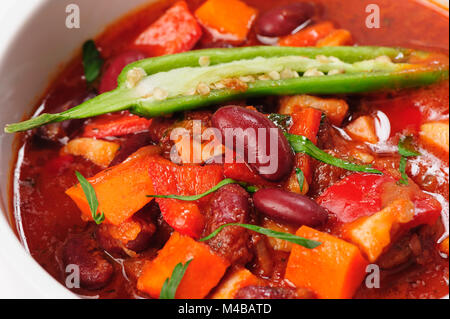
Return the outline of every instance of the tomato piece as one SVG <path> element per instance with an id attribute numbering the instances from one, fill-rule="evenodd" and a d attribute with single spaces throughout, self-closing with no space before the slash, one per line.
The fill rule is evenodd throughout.
<path id="1" fill-rule="evenodd" d="M 202 30 L 196 19 L 189 10 L 185 1 L 179 1 L 166 11 L 167 12 L 155 22 L 146 30 L 138 36 L 134 42 L 133 47 L 145 52 L 151 56 L 159 56 L 184 52 L 193 48 L 202 35 Z"/>

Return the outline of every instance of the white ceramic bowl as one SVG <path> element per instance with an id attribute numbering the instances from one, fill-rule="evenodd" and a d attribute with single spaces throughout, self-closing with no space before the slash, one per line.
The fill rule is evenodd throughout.
<path id="1" fill-rule="evenodd" d="M 29 114 L 32 106 L 48 84 L 50 75 L 57 70 L 61 62 L 67 61 L 85 40 L 95 36 L 108 24 L 130 10 L 144 3 L 148 3 L 155 0 L 19 0 L 2 0 L 0 4 L 0 73 L 1 77 L 0 94 L 0 250 L 0 298 L 72 298 L 77 297 L 56 281 L 34 261 L 12 231 L 12 222 L 8 216 L 10 171 L 12 167 L 12 145 L 14 136 L 2 133 L 5 124 L 20 121 L 24 114 Z M 69 29 L 65 28 L 66 6 L 71 3 L 79 4 L 81 12 L 81 29 Z M 447 5 L 449 0 L 443 0 Z"/>
<path id="2" fill-rule="evenodd" d="M 0 298 L 72 298 L 76 296 L 57 282 L 31 258 L 12 231 L 12 222 L 8 215 L 10 187 L 9 183 L 14 136 L 3 134 L 4 124 L 20 121 L 25 114 L 30 114 L 32 106 L 48 84 L 51 75 L 57 70 L 61 63 L 68 60 L 86 39 L 94 37 L 109 24 L 127 12 L 145 3 L 153 2 L 154 0 L 35 0 L 2 0 L 0 4 L 0 71 L 1 77 L 0 96 L 0 218 Z M 65 27 L 67 5 L 72 3 L 79 5 L 81 14 L 81 29 L 69 29 Z"/>

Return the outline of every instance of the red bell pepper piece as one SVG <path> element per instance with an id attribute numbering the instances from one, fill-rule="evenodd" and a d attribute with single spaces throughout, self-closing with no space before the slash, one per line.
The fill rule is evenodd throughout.
<path id="1" fill-rule="evenodd" d="M 191 14 L 185 1 L 180 1 L 175 4 L 162 16 L 146 30 L 138 36 L 134 42 L 133 47 L 147 53 L 151 56 L 159 56 L 184 52 L 193 48 L 202 35 L 202 30 L 195 17 Z"/>
<path id="2" fill-rule="evenodd" d="M 311 26 L 294 34 L 285 36 L 280 38 L 278 44 L 281 46 L 293 46 L 298 47 L 315 46 L 320 39 L 324 38 L 328 35 L 335 30 L 333 24 L 330 22 L 323 22 Z"/>
<path id="3" fill-rule="evenodd" d="M 247 183 L 251 185 L 260 186 L 269 186 L 273 187 L 277 186 L 277 184 L 269 182 L 254 172 L 244 163 L 239 163 L 224 163 L 223 168 L 224 166 L 224 177 L 229 178 L 239 181 Z"/>
<path id="4" fill-rule="evenodd" d="M 305 136 L 315 144 L 317 143 L 317 135 L 319 131 L 322 116 L 322 112 L 316 109 L 307 107 L 296 110 L 291 116 L 293 123 L 289 131 L 290 134 L 299 135 Z M 312 174 L 311 165 L 312 167 L 311 159 L 308 155 L 302 154 L 296 154 L 296 168 L 301 169 L 309 185 L 312 181 Z M 292 173 L 295 174 L 296 172 Z"/>
<path id="5" fill-rule="evenodd" d="M 155 195 L 180 195 L 187 196 L 200 194 L 205 192 L 220 182 L 223 178 L 223 170 L 220 165 L 198 166 L 178 166 L 171 162 L 162 158 L 150 164 L 149 173 L 153 183 Z M 199 238 L 202 233 L 204 225 L 204 217 L 201 213 L 198 204 L 204 204 L 205 198 L 197 202 L 190 202 L 172 199 L 166 199 L 160 198 L 156 200 L 160 207 L 161 212 L 166 222 L 177 231 L 194 238 Z"/>
<path id="6" fill-rule="evenodd" d="M 152 120 L 129 114 L 127 111 L 126 113 L 113 114 L 101 116 L 94 119 L 85 126 L 83 134 L 83 137 L 87 137 L 102 138 L 112 136 L 120 136 L 142 132 L 148 130 L 152 122 Z"/>
<path id="7" fill-rule="evenodd" d="M 209 190 L 218 184 L 224 177 L 224 171 L 222 165 L 213 164 L 215 165 L 200 166 L 196 165 L 177 166 L 176 173 L 177 186 L 179 194 L 188 196 L 201 194 Z M 211 195 L 198 199 L 197 203 L 200 207 L 208 203 Z"/>
<path id="8" fill-rule="evenodd" d="M 293 123 L 289 131 L 290 134 L 299 135 L 305 136 L 315 144 L 317 143 L 317 135 L 319 131 L 322 116 L 322 112 L 316 109 L 310 108 L 303 108 L 295 111 L 291 116 Z"/>
<path id="9" fill-rule="evenodd" d="M 441 206 L 437 200 L 430 195 L 423 192 L 411 181 L 409 186 L 405 186 L 397 185 L 397 180 L 393 177 L 389 175 L 376 175 L 355 173 L 345 178 L 327 189 L 317 200 L 319 204 L 327 209 L 334 214 L 340 222 L 349 223 L 354 221 L 361 217 L 370 216 L 382 210 L 385 204 L 386 199 L 391 198 L 395 200 L 395 196 L 402 197 L 408 196 L 415 206 L 415 219 L 404 227 L 411 228 L 423 224 L 434 224 L 439 217 L 441 210 Z"/>

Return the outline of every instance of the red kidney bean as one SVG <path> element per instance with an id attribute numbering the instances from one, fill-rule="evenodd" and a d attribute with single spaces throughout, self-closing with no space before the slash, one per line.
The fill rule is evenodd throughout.
<path id="1" fill-rule="evenodd" d="M 257 22 L 256 27 L 257 33 L 260 35 L 270 37 L 278 37 L 290 34 L 294 30 L 305 22 L 313 17 L 315 13 L 315 7 L 312 3 L 306 2 L 299 2 L 277 7 L 260 16 Z"/>
<path id="2" fill-rule="evenodd" d="M 213 127 L 218 129 L 222 133 L 223 142 L 227 148 L 235 150 L 250 166 L 255 171 L 265 179 L 276 182 L 282 180 L 290 174 L 292 170 L 294 161 L 294 156 L 291 148 L 282 131 L 277 127 L 265 116 L 261 113 L 252 110 L 237 106 L 228 106 L 220 109 L 214 114 L 211 121 Z M 265 135 L 265 144 L 259 143 L 260 138 L 264 137 L 261 134 Z M 241 144 L 244 147 L 237 147 Z"/>
<path id="3" fill-rule="evenodd" d="M 79 267 L 80 281 L 80 287 L 91 290 L 96 290 L 105 287 L 112 279 L 114 272 L 114 268 L 104 255 L 98 248 L 97 244 L 94 239 L 79 237 L 74 237 L 65 244 L 62 255 L 62 260 L 66 268 L 69 265 L 75 265 Z"/>
<path id="4" fill-rule="evenodd" d="M 131 50 L 122 53 L 108 60 L 105 64 L 103 69 L 103 73 L 99 88 L 99 94 L 114 90 L 117 86 L 117 79 L 124 67 L 133 62 L 144 59 L 148 56 L 140 51 L 135 50 Z"/>
<path id="5" fill-rule="evenodd" d="M 208 235 L 224 224 L 233 223 L 249 223 L 251 207 L 249 195 L 242 187 L 236 184 L 230 184 L 223 187 L 213 194 L 206 212 L 206 220 L 205 235 Z M 237 264 L 245 265 L 252 259 L 253 255 L 249 246 L 250 236 L 247 230 L 243 228 L 235 226 L 231 226 L 224 229 L 216 236 L 207 242 L 211 249 L 228 260 L 234 265 Z"/>
<path id="6" fill-rule="evenodd" d="M 100 247 L 106 251 L 111 255 L 118 258 L 127 256 L 126 252 L 124 248 L 134 251 L 136 253 L 140 253 L 149 248 L 152 243 L 156 228 L 152 220 L 153 216 L 153 204 L 151 203 L 140 210 L 132 217 L 134 221 L 139 223 L 141 227 L 141 230 L 134 240 L 130 240 L 126 242 L 122 241 L 119 239 L 113 238 L 110 232 L 110 225 L 103 223 L 96 228 L 95 236 Z"/>
<path id="7" fill-rule="evenodd" d="M 288 192 L 281 189 L 269 188 L 265 189 L 262 189 L 255 193 L 253 197 L 255 207 L 262 213 L 275 219 L 300 226 L 301 225 L 305 225 L 313 227 L 323 224 L 327 221 L 328 215 L 326 210 L 314 201 L 305 196 L 291 192 Z"/>

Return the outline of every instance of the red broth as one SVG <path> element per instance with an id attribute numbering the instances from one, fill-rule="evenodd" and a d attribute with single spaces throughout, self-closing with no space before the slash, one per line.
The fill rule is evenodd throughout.
<path id="1" fill-rule="evenodd" d="M 64 283 L 60 252 L 62 244 L 71 234 L 91 231 L 91 227 L 81 220 L 79 210 L 64 191 L 76 183 L 75 171 L 79 171 L 85 176 L 92 176 L 102 169 L 79 157 L 69 157 L 57 160 L 60 147 L 44 141 L 34 134 L 28 133 L 21 137 L 21 145 L 16 166 L 16 177 L 12 177 L 17 193 L 11 195 L 18 234 L 36 261 L 57 280 Z M 352 33 L 355 43 L 362 45 L 382 45 L 432 49 L 449 54 L 449 16 L 415 1 L 407 0 L 315 0 L 323 6 L 319 20 L 331 20 L 339 27 L 347 29 Z M 410 265 L 394 273 L 382 272 L 382 289 L 360 288 L 355 298 L 439 298 L 448 294 L 448 260 L 441 257 L 435 250 L 429 249 L 429 258 L 424 265 Z M 175 2 L 171 0 L 144 7 L 127 15 L 107 28 L 96 40 L 105 59 L 119 53 L 141 32 Z M 37 106 L 45 112 L 55 112 L 68 105 L 77 105 L 90 95 L 82 76 L 83 71 L 79 55 L 65 67 L 51 84 Z M 112 282 L 106 287 L 98 291 L 76 290 L 81 295 L 97 296 L 101 298 L 133 298 L 140 294 L 135 289 L 135 279 L 122 276 L 122 267 L 132 272 L 139 267 L 140 259 L 132 263 L 120 262 L 114 263 L 116 274 Z M 448 82 L 425 90 L 426 96 L 434 101 L 430 107 L 439 114 L 439 119 L 448 119 Z M 373 3 L 381 7 L 381 29 L 369 29 L 365 27 L 366 6 Z M 246 0 L 245 2 L 263 12 L 277 5 L 294 2 L 294 0 L 263 1 L 259 0 Z M 378 95 L 362 99 L 374 109 L 385 109 L 393 98 Z M 440 194 L 448 206 L 448 172 L 446 183 L 431 186 L 417 178 L 418 185 L 428 185 L 429 191 Z M 274 280 L 282 276 L 286 255 L 278 252 Z M 224 44 L 206 35 L 196 48 L 219 46 Z M 193 12 L 204 0 L 187 0 Z M 253 30 L 246 45 L 259 44 Z M 71 122 L 71 130 L 75 135 L 82 122 Z M 401 101 L 407 99 L 408 94 L 400 94 L 394 98 Z M 156 250 L 145 252 L 146 257 L 154 255 Z"/>

